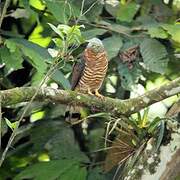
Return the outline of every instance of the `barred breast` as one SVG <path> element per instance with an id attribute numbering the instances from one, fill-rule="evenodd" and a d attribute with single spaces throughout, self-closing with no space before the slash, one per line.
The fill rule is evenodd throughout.
<path id="1" fill-rule="evenodd" d="M 100 89 L 101 86 L 106 74 L 108 66 L 108 62 L 106 53 L 104 51 L 96 54 L 91 51 L 87 49 L 86 49 L 84 54 L 85 62 L 85 66 L 82 77 L 81 77 L 79 82 L 78 84 L 80 91 L 87 91 L 88 87 L 92 92 L 99 89 Z"/>

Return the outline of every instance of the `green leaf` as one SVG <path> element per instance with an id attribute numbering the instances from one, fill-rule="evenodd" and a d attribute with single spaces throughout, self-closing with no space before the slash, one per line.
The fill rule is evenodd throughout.
<path id="1" fill-rule="evenodd" d="M 50 1 L 48 0 L 44 0 L 46 4 L 48 9 L 53 15 L 57 20 L 59 22 L 64 23 L 66 24 L 68 20 L 68 18 L 70 18 L 72 12 L 71 12 L 72 10 L 70 8 L 69 3 L 67 3 L 64 1 L 60 1 L 54 0 Z"/>
<path id="2" fill-rule="evenodd" d="M 14 128 L 15 130 L 18 124 L 18 122 L 13 122 L 13 123 L 6 118 L 5 117 L 5 121 L 8 127 L 9 127 L 13 132 Z"/>
<path id="3" fill-rule="evenodd" d="M 140 45 L 140 51 L 143 58 L 144 64 L 146 69 L 147 69 L 153 72 L 161 73 L 161 74 L 165 73 L 169 59 L 167 56 L 168 56 L 168 54 L 165 47 L 158 41 L 154 39 L 144 39 Z"/>
<path id="4" fill-rule="evenodd" d="M 111 37 L 107 38 L 103 40 L 103 42 L 105 49 L 107 52 L 109 60 L 117 56 L 119 51 L 122 46 L 123 45 L 121 36 L 114 35 Z"/>
<path id="5" fill-rule="evenodd" d="M 84 38 L 86 39 L 90 39 L 96 37 L 94 36 L 105 34 L 103 33 L 107 32 L 107 30 L 98 28 L 93 28 L 93 29 L 85 31 L 82 32 L 82 36 L 86 37 Z"/>
<path id="6" fill-rule="evenodd" d="M 68 127 L 60 121 L 55 121 L 49 120 L 51 121 L 46 121 L 42 120 L 44 121 L 37 121 L 36 126 L 31 129 L 29 133 L 30 135 L 30 141 L 32 145 L 32 149 L 31 152 L 37 153 L 41 152 L 45 150 L 47 151 L 50 158 L 51 159 L 68 159 L 73 161 L 82 162 L 89 162 L 89 160 L 87 156 L 80 149 L 78 144 L 75 139 L 72 129 Z M 41 135 L 39 135 L 39 132 L 41 132 Z"/>
<path id="7" fill-rule="evenodd" d="M 88 177 L 87 180 L 105 180 L 106 179 L 104 173 L 103 175 L 103 171 L 99 168 L 101 167 L 95 167 L 97 168 L 90 169 L 88 173 Z"/>
<path id="8" fill-rule="evenodd" d="M 13 179 L 15 180 L 19 180 L 32 178 L 38 180 L 57 180 L 55 179 L 70 180 L 68 179 L 76 180 L 76 177 L 80 175 L 81 175 L 79 180 L 85 180 L 86 178 L 86 169 L 82 167 L 81 169 L 80 164 L 75 161 L 71 160 L 67 160 L 65 159 L 63 160 L 55 160 L 47 162 L 42 162 L 31 165 L 33 166 L 28 167 L 20 173 Z"/>
<path id="9" fill-rule="evenodd" d="M 153 120 L 150 124 L 148 128 L 148 133 L 153 133 L 154 131 L 158 126 L 161 121 L 161 118 L 157 117 L 154 119 Z"/>
<path id="10" fill-rule="evenodd" d="M 0 56 L 3 64 L 4 62 L 5 64 L 5 66 L 9 72 L 14 71 L 12 70 L 17 70 L 23 68 L 22 64 L 23 60 L 21 52 L 17 49 L 16 49 L 12 46 L 13 51 L 11 53 L 8 48 L 4 47 L 0 48 Z"/>
<path id="11" fill-rule="evenodd" d="M 37 71 L 35 72 L 34 72 L 31 78 L 31 85 L 35 86 L 39 85 L 39 84 L 41 81 L 45 76 L 44 74 L 38 71 Z"/>
<path id="12" fill-rule="evenodd" d="M 48 24 L 55 33 L 59 35 L 62 39 L 64 39 L 64 35 L 63 34 L 59 29 L 60 28 L 55 27 L 53 24 L 49 23 Z"/>
<path id="13" fill-rule="evenodd" d="M 32 65 L 32 66 L 36 68 L 39 73 L 44 74 L 46 72 L 47 68 L 46 60 L 48 62 L 52 62 L 52 58 L 46 49 L 38 45 L 28 41 L 24 39 L 9 39 L 4 42 L 8 45 L 7 46 L 11 48 L 12 51 L 12 47 L 9 46 L 10 43 L 16 43 L 17 48 L 18 48 L 22 51 L 25 56 L 29 57 L 29 59 L 27 59 Z"/>
<path id="14" fill-rule="evenodd" d="M 24 18 L 28 19 L 30 15 L 29 12 L 28 13 L 26 9 L 17 8 L 14 12 L 13 12 L 8 16 L 14 17 L 16 19 L 20 18 Z"/>
<path id="15" fill-rule="evenodd" d="M 164 121 L 161 121 L 160 128 L 157 141 L 155 149 L 155 152 L 158 150 L 161 144 L 164 134 L 165 124 L 164 126 Z"/>
<path id="16" fill-rule="evenodd" d="M 71 85 L 70 87 L 70 83 L 68 79 L 66 78 L 65 77 L 63 73 L 59 70 L 57 70 L 53 73 L 52 78 L 54 81 L 55 81 L 65 89 L 70 89 Z"/>
<path id="17" fill-rule="evenodd" d="M 117 13 L 117 19 L 121 21 L 130 22 L 131 22 L 136 13 L 140 7 L 140 5 L 135 3 L 136 2 L 129 2 L 131 3 L 121 4 L 120 3 L 119 9 Z"/>
<path id="18" fill-rule="evenodd" d="M 180 24 L 170 25 L 172 24 L 162 24 L 161 27 L 167 31 L 171 36 L 174 41 L 180 44 Z"/>
<path id="19" fill-rule="evenodd" d="M 148 32 L 152 38 L 156 37 L 154 38 L 159 38 L 164 39 L 168 37 L 168 34 L 160 27 L 149 27 L 148 30 Z"/>
<path id="20" fill-rule="evenodd" d="M 118 66 L 118 71 L 120 75 L 121 81 L 121 83 L 122 87 L 128 90 L 132 90 L 132 89 L 137 83 L 142 74 L 142 72 L 140 68 L 135 64 L 133 68 L 131 69 L 128 68 L 126 64 L 122 63 L 119 63 Z"/>

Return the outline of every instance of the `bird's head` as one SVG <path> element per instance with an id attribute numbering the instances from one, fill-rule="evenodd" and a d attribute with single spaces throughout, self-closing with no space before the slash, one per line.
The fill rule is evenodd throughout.
<path id="1" fill-rule="evenodd" d="M 93 39 L 87 40 L 88 43 L 87 48 L 91 49 L 94 53 L 99 53 L 104 51 L 104 47 L 102 41 L 100 39 L 96 38 L 91 38 Z"/>

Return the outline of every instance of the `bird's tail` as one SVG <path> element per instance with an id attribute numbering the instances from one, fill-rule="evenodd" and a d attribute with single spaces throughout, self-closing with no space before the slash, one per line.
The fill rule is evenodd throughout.
<path id="1" fill-rule="evenodd" d="M 76 106 L 78 105 L 74 106 L 71 105 L 67 106 L 67 108 L 65 114 L 65 121 L 70 122 L 68 123 L 74 124 L 80 120 L 81 118 L 81 113 L 80 112 L 82 108 L 81 106 Z"/>

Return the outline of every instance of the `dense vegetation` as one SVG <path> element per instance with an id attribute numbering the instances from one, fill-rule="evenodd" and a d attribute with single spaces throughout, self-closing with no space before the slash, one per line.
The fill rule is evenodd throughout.
<path id="1" fill-rule="evenodd" d="M 148 107 L 143 111 L 120 116 L 114 113 L 101 110 L 96 111 L 95 108 L 84 108 L 82 114 L 83 120 L 73 126 L 64 121 L 64 113 L 67 105 L 48 101 L 35 101 L 39 88 L 48 86 L 65 90 L 70 89 L 70 82 L 73 63 L 76 61 L 86 46 L 86 40 L 95 37 L 101 38 L 108 55 L 109 63 L 108 72 L 101 91 L 104 96 L 119 99 L 127 99 L 138 96 L 143 93 L 170 81 L 177 79 L 180 75 L 180 65 L 179 61 L 180 55 L 180 31 L 179 16 L 180 4 L 178 0 L 163 1 L 159 0 L 41 0 L 5 0 L 0 5 L 0 87 L 2 91 L 18 87 L 36 86 L 37 90 L 28 104 L 25 99 L 19 104 L 14 103 L 21 95 L 16 93 L 8 95 L 12 98 L 12 102 L 2 105 L 6 101 L 1 101 L 0 109 L 1 131 L 1 141 L 0 180 L 13 179 L 18 180 L 22 179 L 53 180 L 57 179 L 66 180 L 90 180 L 95 179 L 100 180 L 123 179 L 129 175 L 134 179 L 139 179 L 141 174 L 129 174 L 147 145 L 153 137 L 153 153 L 157 153 L 161 144 L 168 141 L 168 132 L 166 126 L 166 121 L 178 122 L 178 107 L 167 118 L 167 112 L 173 104 L 178 101 L 178 95 L 152 106 Z M 150 169 L 152 173 L 155 168 L 143 164 L 143 168 Z M 176 88 L 179 88 L 179 80 Z M 150 101 L 146 97 L 145 101 Z M 176 93 L 172 95 L 179 93 L 178 89 Z"/>

